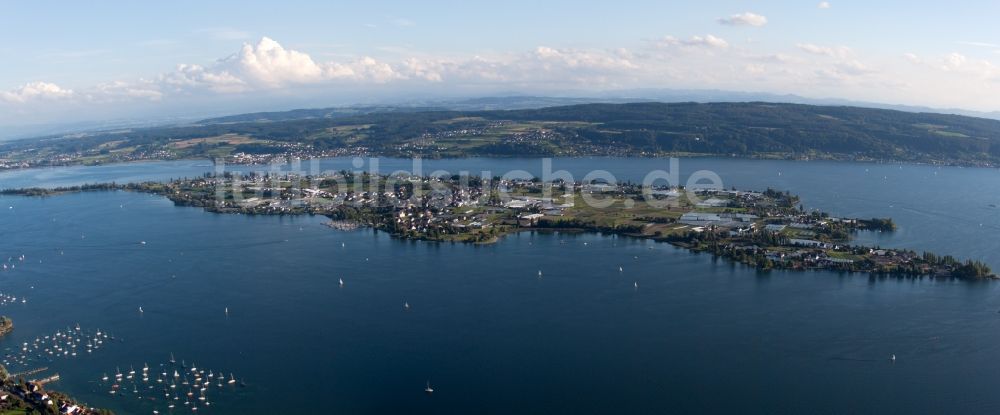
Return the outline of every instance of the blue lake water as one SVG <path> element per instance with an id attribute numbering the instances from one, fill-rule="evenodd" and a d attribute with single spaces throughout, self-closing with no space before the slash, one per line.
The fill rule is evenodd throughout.
<path id="1" fill-rule="evenodd" d="M 94 405 L 126 413 L 166 412 L 161 393 L 110 395 L 100 375 L 148 363 L 156 373 L 169 356 L 244 379 L 247 386 L 210 389 L 208 413 L 602 413 L 615 412 L 804 413 L 887 412 L 910 413 L 979 413 L 1000 411 L 996 374 L 1000 368 L 1000 283 L 881 279 L 824 272 L 759 272 L 654 242 L 586 234 L 518 234 L 489 246 L 398 241 L 370 230 L 343 232 L 327 229 L 319 217 L 254 217 L 210 214 L 148 195 L 112 191 L 43 198 L 0 197 L 0 258 L 13 257 L 18 269 L 0 272 L 0 292 L 27 297 L 28 303 L 0 305 L 0 312 L 15 319 L 16 331 L 0 342 L 0 348 L 14 350 L 22 343 L 76 324 L 111 332 L 118 339 L 92 354 L 33 362 L 63 376 L 54 386 Z M 929 250 L 983 260 L 1000 269 L 1000 209 L 1000 174 L 997 170 L 905 165 L 717 159 L 681 159 L 681 176 L 705 169 L 717 172 L 727 187 L 762 189 L 770 186 L 802 195 L 805 205 L 848 217 L 892 216 L 901 227 L 895 234 L 861 234 L 864 242 Z M 0 173 L 0 188 L 192 177 L 213 169 L 207 162 L 187 161 Z M 580 177 L 593 168 L 607 169 L 620 179 L 640 180 L 650 170 L 668 168 L 666 159 L 556 159 L 553 165 Z M 504 172 L 517 168 L 539 174 L 542 162 L 532 159 L 424 160 L 425 174 L 435 169 Z M 353 169 L 352 158 L 323 160 L 321 170 Z M 408 160 L 381 159 L 382 171 L 411 168 Z M 427 380 L 436 388 L 432 397 L 422 393 Z"/>

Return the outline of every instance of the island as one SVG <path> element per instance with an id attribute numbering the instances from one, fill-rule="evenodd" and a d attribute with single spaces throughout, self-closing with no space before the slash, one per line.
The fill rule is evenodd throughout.
<path id="1" fill-rule="evenodd" d="M 844 218 L 805 208 L 798 196 L 772 189 L 753 191 L 730 189 L 645 186 L 633 183 L 542 181 L 535 179 L 509 179 L 458 175 L 434 177 L 400 176 L 341 171 L 315 176 L 292 174 L 206 174 L 202 177 L 169 181 L 122 184 L 112 183 L 53 189 L 8 189 L 1 194 L 43 197 L 67 192 L 90 191 L 134 191 L 162 195 L 178 205 L 196 207 L 222 214 L 277 215 L 322 215 L 331 219 L 331 228 L 348 229 L 363 226 L 383 231 L 397 238 L 439 242 L 492 243 L 513 232 L 595 232 L 650 239 L 745 264 L 759 269 L 824 270 L 885 276 L 952 278 L 967 280 L 993 279 L 997 276 L 982 262 L 910 250 L 855 245 L 850 242 L 857 232 L 893 232 L 897 225 L 889 218 Z"/>

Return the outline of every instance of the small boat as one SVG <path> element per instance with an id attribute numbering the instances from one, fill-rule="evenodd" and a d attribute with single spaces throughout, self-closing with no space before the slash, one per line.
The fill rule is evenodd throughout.
<path id="1" fill-rule="evenodd" d="M 410 304 L 409 306 L 408 302 L 404 302 L 404 310 L 410 310 Z"/>
<path id="2" fill-rule="evenodd" d="M 896 360 L 896 356 L 895 354 L 891 354 L 890 359 L 890 361 L 895 362 Z"/>
<path id="3" fill-rule="evenodd" d="M 636 282 L 634 282 L 634 288 L 638 289 L 636 288 L 638 288 L 638 283 Z"/>
<path id="4" fill-rule="evenodd" d="M 339 286 L 342 287 L 344 286 L 344 282 L 342 278 L 340 278 L 339 281 Z"/>
<path id="5" fill-rule="evenodd" d="M 140 305 L 138 309 L 139 313 L 143 313 L 144 312 L 142 307 Z"/>
<path id="6" fill-rule="evenodd" d="M 428 381 L 425 388 L 425 393 L 430 394 L 432 394 L 434 391 L 429 382 L 430 381 Z"/>
<path id="7" fill-rule="evenodd" d="M 623 268 L 621 265 L 619 268 L 619 272 L 623 272 Z"/>
<path id="8" fill-rule="evenodd" d="M 232 384 L 236 383 L 236 381 L 233 374 L 231 372 L 231 376 L 230 380 L 227 381 L 228 384 Z"/>

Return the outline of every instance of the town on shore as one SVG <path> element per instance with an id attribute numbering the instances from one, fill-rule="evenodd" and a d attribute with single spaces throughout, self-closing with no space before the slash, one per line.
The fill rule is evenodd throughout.
<path id="1" fill-rule="evenodd" d="M 805 209 L 797 196 L 773 189 L 746 191 L 732 189 L 656 186 L 600 181 L 576 182 L 476 177 L 467 175 L 437 176 L 400 176 L 341 171 L 312 176 L 289 173 L 228 173 L 160 183 L 100 184 L 54 189 L 7 189 L 2 194 L 41 196 L 77 191 L 124 190 L 164 195 L 179 206 L 200 207 L 215 213 L 263 215 L 321 215 L 331 218 L 330 227 L 345 229 L 363 226 L 384 231 L 397 238 L 444 242 L 491 243 L 508 234 L 524 231 L 588 231 L 650 239 L 721 257 L 761 269 L 824 270 L 905 277 L 939 277 L 971 280 L 997 278 L 985 263 L 926 252 L 855 245 L 850 243 L 856 231 L 893 232 L 896 226 L 890 218 L 838 218 L 821 211 Z"/>
<path id="2" fill-rule="evenodd" d="M 49 391 L 44 388 L 45 384 L 51 381 L 58 380 L 58 375 L 39 380 L 26 380 L 27 373 L 10 374 L 5 366 L 0 365 L 0 414 L 48 414 L 93 415 L 109 415 L 113 413 L 106 410 L 88 407 L 61 393 Z M 14 327 L 11 319 L 5 316 L 0 316 L 0 338 L 10 333 Z"/>

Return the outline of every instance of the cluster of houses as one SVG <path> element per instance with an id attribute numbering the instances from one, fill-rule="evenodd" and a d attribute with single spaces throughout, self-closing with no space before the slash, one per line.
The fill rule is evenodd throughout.
<path id="1" fill-rule="evenodd" d="M 754 222 L 760 218 L 756 215 L 739 213 L 715 213 L 693 212 L 686 212 L 678 220 L 679 223 L 696 227 L 705 228 L 709 227 L 724 228 L 752 229 L 756 226 Z"/>
<path id="2" fill-rule="evenodd" d="M 46 392 L 43 388 L 41 382 L 30 381 L 23 384 L 7 383 L 0 395 L 0 403 L 5 404 L 17 399 L 24 402 L 19 405 L 28 404 L 35 411 L 32 413 L 56 413 L 70 415 L 83 415 L 96 413 L 93 409 L 82 406 L 74 402 L 55 397 Z"/>

